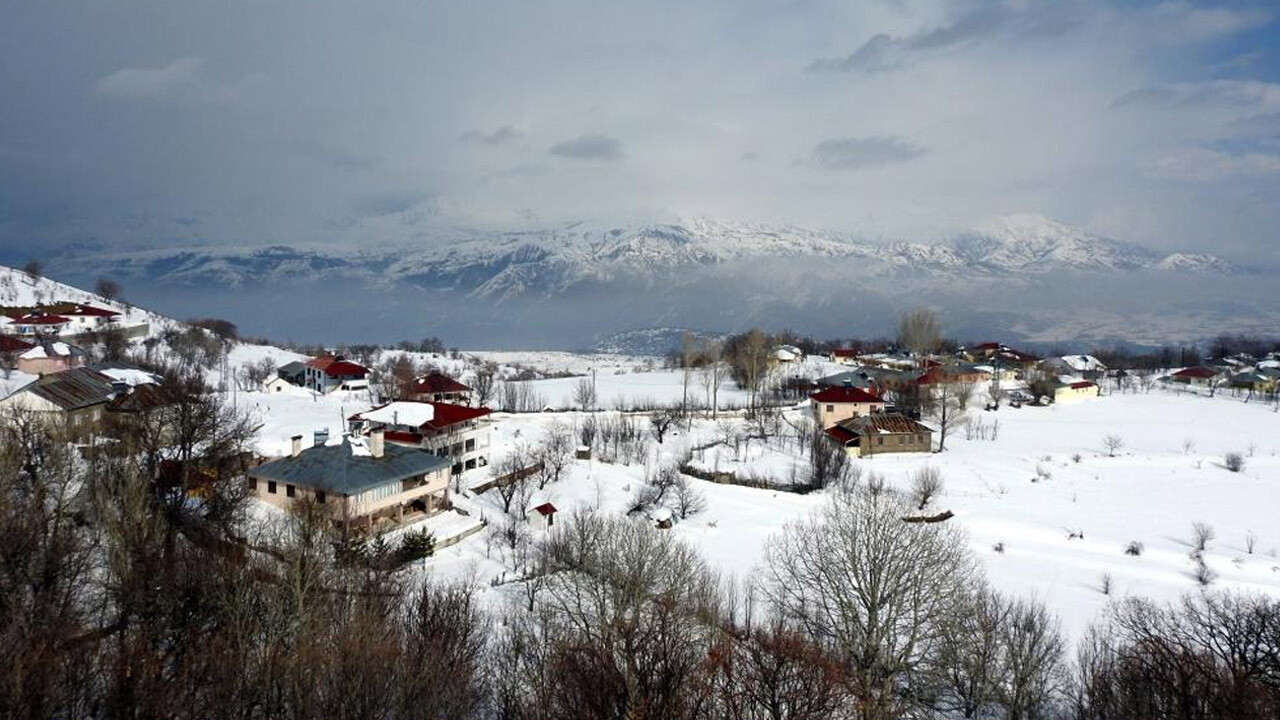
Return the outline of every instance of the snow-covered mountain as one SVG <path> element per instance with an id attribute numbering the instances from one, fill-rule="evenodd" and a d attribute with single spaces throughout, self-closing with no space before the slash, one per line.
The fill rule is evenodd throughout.
<path id="1" fill-rule="evenodd" d="M 225 316 L 254 333 L 283 338 L 325 340 L 336 325 L 350 326 L 349 341 L 440 335 L 471 346 L 584 347 L 609 334 L 643 327 L 700 327 L 721 333 L 753 325 L 802 328 L 814 333 L 884 333 L 900 309 L 926 304 L 950 310 L 962 324 L 954 332 L 981 335 L 1003 328 L 1022 328 L 1026 336 L 1053 337 L 1062 326 L 1087 336 L 1089 320 L 1115 316 L 1100 337 L 1122 338 L 1147 326 L 1126 327 L 1139 311 L 1160 319 L 1162 336 L 1174 336 L 1178 316 L 1195 314 L 1194 338 L 1242 323 L 1271 323 L 1273 311 L 1246 287 L 1259 279 L 1220 258 L 1186 253 L 1162 254 L 1032 215 L 1014 215 L 932 242 L 877 242 L 849 234 L 794 227 L 699 219 L 667 224 L 609 227 L 580 223 L 518 232 L 436 228 L 411 237 L 336 246 L 213 247 L 130 250 L 83 246 L 45 259 L 53 274 L 83 283 L 104 274 L 116 278 L 135 296 L 183 316 L 206 314 Z M 1210 294 L 1209 286 L 1224 287 L 1238 297 Z"/>
<path id="2" fill-rule="evenodd" d="M 974 231 L 930 243 L 875 243 L 851 235 L 800 228 L 697 219 L 680 223 L 602 229 L 579 224 L 522 232 L 487 233 L 454 229 L 417 242 L 397 242 L 358 249 L 289 247 L 156 250 L 142 253 L 66 256 L 56 259 L 74 269 L 77 263 L 91 262 L 97 270 L 164 284 L 238 286 L 252 283 L 330 277 L 360 277 L 427 288 L 446 288 L 496 300 L 553 295 L 577 286 L 622 281 L 669 281 L 679 273 L 740 262 L 790 262 L 812 260 L 835 262 L 870 277 L 934 277 L 1039 275 L 1067 270 L 1103 272 L 1151 270 L 1160 271 L 1230 273 L 1238 270 L 1226 261 L 1211 256 L 1177 253 L 1166 257 L 1142 247 L 1105 238 L 1034 215 L 1001 217 Z"/>

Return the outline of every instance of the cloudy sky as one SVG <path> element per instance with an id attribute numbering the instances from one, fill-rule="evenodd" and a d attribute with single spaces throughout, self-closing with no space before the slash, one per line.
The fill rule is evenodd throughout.
<path id="1" fill-rule="evenodd" d="M 1270 2 L 959 0 L 680 0 L 674 1 L 526 0 L 319 2 L 313 0 L 65 3 L 0 0 L 0 242 L 12 248 L 90 240 L 122 245 L 213 243 L 258 244 L 348 242 L 428 235 L 438 226 L 529 227 L 572 221 L 631 223 L 697 216 L 807 225 L 884 238 L 924 239 L 1004 213 L 1034 212 L 1152 247 L 1208 250 L 1245 260 L 1280 262 L 1280 11 Z"/>

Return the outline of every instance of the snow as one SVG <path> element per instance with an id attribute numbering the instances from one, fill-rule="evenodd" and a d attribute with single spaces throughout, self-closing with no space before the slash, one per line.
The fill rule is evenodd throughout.
<path id="1" fill-rule="evenodd" d="M 118 368 L 101 369 L 102 374 L 106 375 L 116 382 L 123 382 L 131 387 L 141 385 L 160 383 L 160 378 L 148 372 L 136 369 Z"/>
<path id="2" fill-rule="evenodd" d="M 388 404 L 378 409 L 361 413 L 360 417 L 368 421 L 390 425 L 418 427 L 426 424 L 434 419 L 434 408 L 431 404 L 414 402 L 396 401 Z"/>
<path id="3" fill-rule="evenodd" d="M 6 375 L 0 371 L 0 399 L 5 398 L 34 381 L 38 379 L 38 376 L 14 370 Z"/>
<path id="4" fill-rule="evenodd" d="M 1072 405 L 991 412 L 971 409 L 971 416 L 989 425 L 1000 422 L 997 441 L 966 440 L 963 431 L 948 437 L 946 453 L 888 456 L 856 461 L 867 473 L 881 474 L 892 487 L 908 489 L 912 473 L 928 465 L 942 470 L 946 493 L 929 507 L 931 511 L 952 510 L 993 585 L 1007 592 L 1042 599 L 1061 616 L 1067 633 L 1077 638 L 1110 600 L 1137 593 L 1166 601 L 1196 590 L 1189 544 L 1192 522 L 1209 522 L 1219 535 L 1204 557 L 1219 577 L 1214 586 L 1280 595 L 1280 532 L 1273 523 L 1274 508 L 1280 507 L 1280 415 L 1267 406 L 1224 395 L 1213 398 L 1157 391 L 1146 395 L 1110 395 Z M 755 573 L 767 543 L 785 524 L 815 510 L 825 499 L 822 493 L 803 495 L 689 479 L 707 496 L 708 511 L 677 523 L 671 531 L 697 546 L 712 567 L 741 579 Z M 564 518 L 584 509 L 624 513 L 632 490 L 645 476 L 646 468 L 574 460 L 566 478 L 540 492 L 537 499 L 554 503 Z M 695 454 L 696 465 L 774 477 L 783 482 L 797 458 L 794 450 L 756 443 L 736 462 L 731 448 L 719 446 Z M 426 563 L 444 577 L 475 577 L 478 583 L 511 572 L 489 554 L 480 535 Z M 536 442 L 548 421 L 574 422 L 574 412 L 498 417 L 492 440 L 495 458 L 517 441 Z M 699 420 L 690 436 L 669 437 L 650 469 L 715 436 L 714 424 Z M 1231 450 L 1249 453 L 1243 473 L 1231 473 L 1222 466 L 1222 456 Z M 468 501 L 491 520 L 502 514 L 491 493 Z M 1126 446 L 1114 457 L 1108 457 L 1100 440 L 1109 433 L 1123 437 Z M 1140 541 L 1146 549 L 1139 558 L 1123 554 L 1129 541 Z M 1248 533 L 1258 536 L 1254 555 L 1244 549 Z M 1111 576 L 1111 596 L 1100 593 L 1103 575 Z M 467 477 L 488 478 L 487 471 L 475 471 Z M 1182 447 L 1185 438 L 1195 441 L 1190 452 Z M 804 408 L 787 411 L 793 420 Z M 1084 538 L 1068 539 L 1077 530 Z"/>

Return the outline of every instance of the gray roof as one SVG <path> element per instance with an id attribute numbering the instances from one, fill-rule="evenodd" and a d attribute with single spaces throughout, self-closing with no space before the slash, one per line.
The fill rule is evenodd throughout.
<path id="1" fill-rule="evenodd" d="M 859 370 L 846 371 L 822 378 L 816 382 L 821 386 L 833 387 L 842 386 L 847 380 L 851 387 L 855 387 L 865 389 L 871 386 L 871 380 L 865 369 L 857 369 Z"/>
<path id="2" fill-rule="evenodd" d="M 295 457 L 291 456 L 268 462 L 249 471 L 251 477 L 316 488 L 336 494 L 354 495 L 376 487 L 432 472 L 450 466 L 450 461 L 424 452 L 387 443 L 382 458 L 354 454 L 348 441 L 339 444 L 313 447 L 303 450 Z"/>
<path id="3" fill-rule="evenodd" d="M 93 369 L 86 367 L 78 367 L 44 376 L 19 390 L 29 392 L 65 410 L 74 410 L 108 402 L 113 396 L 113 387 L 111 378 Z"/>

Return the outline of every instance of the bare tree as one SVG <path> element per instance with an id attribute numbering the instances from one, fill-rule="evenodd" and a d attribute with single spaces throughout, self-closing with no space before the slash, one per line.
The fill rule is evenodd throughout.
<path id="1" fill-rule="evenodd" d="M 843 485 L 849 477 L 850 460 L 846 449 L 831 439 L 820 428 L 812 430 L 812 438 L 809 445 L 809 462 L 807 483 L 810 488 L 819 489 L 833 486 L 837 487 Z"/>
<path id="2" fill-rule="evenodd" d="M 532 494 L 529 469 L 531 465 L 531 453 L 527 445 L 518 441 L 507 453 L 491 466 L 494 477 L 499 480 L 496 489 L 501 500 L 504 513 L 511 514 L 512 505 L 516 505 L 520 517 L 524 516 L 527 503 Z"/>
<path id="3" fill-rule="evenodd" d="M 23 265 L 22 270 L 31 280 L 36 280 L 43 277 L 43 264 L 39 259 L 31 258 Z"/>
<path id="4" fill-rule="evenodd" d="M 921 712 L 923 702 L 909 685 L 928 665 L 935 639 L 961 609 L 973 586 L 976 570 L 963 540 L 950 525 L 901 522 L 913 509 L 893 493 L 872 494 L 863 492 L 837 493 L 817 515 L 789 526 L 766 549 L 766 592 L 779 611 L 821 645 L 830 648 L 850 670 L 850 684 L 861 705 L 863 718 L 885 719 Z"/>
<path id="5" fill-rule="evenodd" d="M 543 488 L 547 482 L 558 482 L 573 459 L 573 440 L 572 429 L 564 423 L 557 420 L 550 423 L 546 426 L 543 438 L 539 446 L 537 454 L 540 462 L 543 467 L 543 471 L 540 476 L 539 490 Z"/>
<path id="6" fill-rule="evenodd" d="M 95 294 L 109 301 L 114 301 L 120 299 L 122 292 L 122 286 L 117 282 L 104 276 L 100 276 L 97 280 L 95 286 Z"/>
<path id="7" fill-rule="evenodd" d="M 706 340 L 699 351 L 704 364 L 700 372 L 702 385 L 707 398 L 707 403 L 711 409 L 711 417 L 714 419 L 718 417 L 718 394 L 725 375 L 725 366 L 722 360 L 723 348 L 722 343 L 717 340 Z"/>
<path id="8" fill-rule="evenodd" d="M 963 402 L 966 394 L 958 390 L 956 386 L 948 383 L 937 383 L 929 393 L 926 408 L 928 416 L 938 427 L 938 452 L 944 451 L 946 438 L 957 428 L 963 425 L 967 416 L 967 405 Z"/>
<path id="9" fill-rule="evenodd" d="M 898 342 L 899 346 L 922 358 L 935 353 L 941 344 L 941 328 L 935 313 L 927 308 L 921 308 L 904 314 L 900 319 L 898 335 Z"/>
<path id="10" fill-rule="evenodd" d="M 1124 447 L 1124 441 L 1120 436 L 1113 434 L 1109 434 L 1103 437 L 1103 447 L 1107 452 L 1109 457 L 1114 457 L 1116 452 Z"/>
<path id="11" fill-rule="evenodd" d="M 707 506 L 705 494 L 695 486 L 693 482 L 683 475 L 678 475 L 673 490 L 674 510 L 682 520 L 704 511 Z"/>
<path id="12" fill-rule="evenodd" d="M 911 497 L 916 504 L 918 510 L 924 510 L 931 500 L 942 493 L 944 485 L 940 471 L 934 467 L 924 467 L 913 473 L 911 479 Z"/>
<path id="13" fill-rule="evenodd" d="M 1192 546 L 1195 551 L 1201 553 L 1205 552 L 1208 546 L 1216 537 L 1216 532 L 1210 524 L 1198 521 L 1193 523 L 1192 528 Z"/>
<path id="14" fill-rule="evenodd" d="M 589 412 L 597 408 L 598 401 L 596 389 L 596 385 L 593 379 L 588 377 L 583 377 L 578 380 L 574 387 L 573 400 L 575 405 L 584 412 Z"/>
<path id="15" fill-rule="evenodd" d="M 672 405 L 654 410 L 649 416 L 651 428 L 656 439 L 659 444 L 663 443 L 666 433 L 679 424 L 684 416 L 680 405 Z"/>

